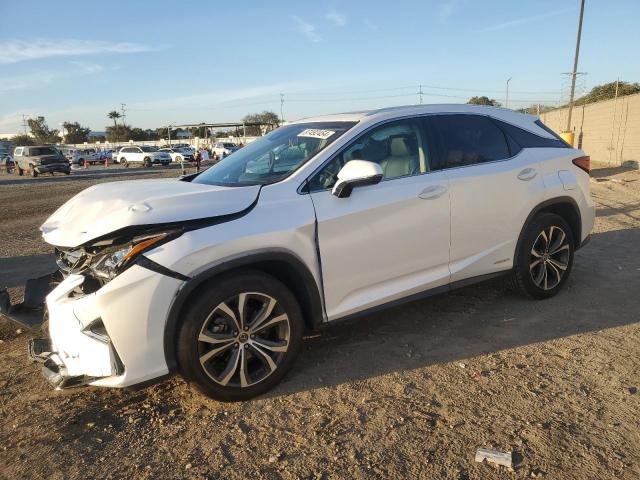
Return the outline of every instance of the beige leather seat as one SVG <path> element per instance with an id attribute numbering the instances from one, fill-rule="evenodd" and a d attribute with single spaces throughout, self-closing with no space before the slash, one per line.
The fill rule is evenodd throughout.
<path id="1" fill-rule="evenodd" d="M 380 163 L 384 174 L 384 178 L 391 178 L 408 175 L 415 173 L 417 163 L 417 159 L 412 155 L 410 153 L 406 138 L 400 137 L 392 137 L 390 144 L 390 156 L 384 159 Z"/>

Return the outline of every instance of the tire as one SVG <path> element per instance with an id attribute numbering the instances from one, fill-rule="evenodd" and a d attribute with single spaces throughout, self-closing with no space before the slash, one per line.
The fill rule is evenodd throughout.
<path id="1" fill-rule="evenodd" d="M 125 167 L 125 168 L 129 168 L 129 164 L 126 158 L 124 158 L 124 157 L 120 159 L 119 163 Z"/>
<path id="2" fill-rule="evenodd" d="M 176 158 L 176 162 L 182 162 L 183 160 L 184 159 L 180 156 L 177 156 Z"/>
<path id="3" fill-rule="evenodd" d="M 298 302 L 289 289 L 277 279 L 258 271 L 242 271 L 224 275 L 198 288 L 199 296 L 183 316 L 184 320 L 179 332 L 177 343 L 177 357 L 180 372 L 186 380 L 195 382 L 203 393 L 219 401 L 237 401 L 250 399 L 265 392 L 278 384 L 291 367 L 301 346 L 303 330 L 303 318 Z M 248 326 L 243 330 L 234 319 L 241 317 L 239 307 L 241 298 L 245 299 L 244 303 Z M 266 306 L 273 303 L 272 311 Z M 201 340 L 208 337 L 209 342 Z"/>
<path id="4" fill-rule="evenodd" d="M 17 170 L 17 172 L 19 176 L 23 176 L 24 174 L 24 170 L 20 167 L 18 165 Z"/>
<path id="5" fill-rule="evenodd" d="M 524 231 L 517 251 L 513 273 L 513 283 L 520 292 L 529 297 L 536 299 L 546 299 L 554 296 L 560 291 L 570 275 L 573 262 L 575 245 L 573 233 L 567 222 L 561 216 L 551 213 L 542 213 L 533 219 Z"/>
<path id="6" fill-rule="evenodd" d="M 148 168 L 152 166 L 151 159 L 149 157 L 145 157 L 143 160 L 143 166 L 146 168 Z"/>
<path id="7" fill-rule="evenodd" d="M 35 178 L 38 176 L 38 173 L 33 165 L 31 165 L 31 175 L 34 179 Z"/>

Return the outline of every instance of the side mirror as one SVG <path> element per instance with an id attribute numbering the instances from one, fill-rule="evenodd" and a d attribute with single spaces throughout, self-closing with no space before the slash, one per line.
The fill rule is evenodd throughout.
<path id="1" fill-rule="evenodd" d="M 351 160 L 344 165 L 337 175 L 338 179 L 332 190 L 332 194 L 340 198 L 349 197 L 354 187 L 376 184 L 380 182 L 383 176 L 383 171 L 379 164 L 363 160 Z"/>

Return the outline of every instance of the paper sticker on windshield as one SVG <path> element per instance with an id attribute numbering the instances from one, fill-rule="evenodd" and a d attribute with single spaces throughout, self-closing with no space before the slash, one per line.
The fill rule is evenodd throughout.
<path id="1" fill-rule="evenodd" d="M 335 131 L 319 129 L 306 129 L 297 135 L 299 137 L 305 137 L 323 139 L 327 139 L 333 135 Z"/>

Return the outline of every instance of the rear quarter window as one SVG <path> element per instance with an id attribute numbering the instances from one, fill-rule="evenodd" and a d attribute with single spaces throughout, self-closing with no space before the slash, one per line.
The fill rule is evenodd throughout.
<path id="1" fill-rule="evenodd" d="M 494 119 L 494 120 L 506 134 L 511 139 L 523 148 L 572 148 L 566 143 L 560 137 L 538 120 L 534 123 L 539 126 L 554 136 L 554 138 L 549 138 L 540 136 L 516 126 L 503 121 Z"/>

